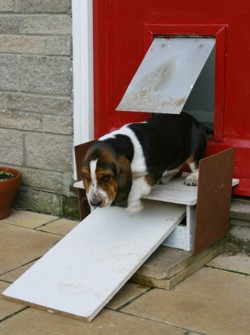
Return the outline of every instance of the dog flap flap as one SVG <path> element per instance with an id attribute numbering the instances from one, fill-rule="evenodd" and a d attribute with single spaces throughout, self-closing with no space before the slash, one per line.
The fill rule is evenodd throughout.
<path id="1" fill-rule="evenodd" d="M 197 80 L 215 45 L 215 38 L 180 37 L 182 38 L 155 38 L 148 50 L 143 60 L 129 85 L 121 101 L 116 110 L 121 111 L 126 111 L 149 112 L 179 114 L 182 110 Z"/>

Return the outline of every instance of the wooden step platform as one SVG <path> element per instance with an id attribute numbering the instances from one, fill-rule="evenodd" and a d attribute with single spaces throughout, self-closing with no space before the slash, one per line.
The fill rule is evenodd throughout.
<path id="1" fill-rule="evenodd" d="M 3 296 L 10 300 L 17 301 L 55 313 L 89 321 L 93 319 L 115 294 L 133 275 L 154 251 L 163 243 L 188 250 L 194 250 L 195 254 L 201 252 L 226 236 L 228 231 L 229 211 L 231 200 L 234 149 L 230 149 L 200 161 L 200 171 L 198 188 L 185 186 L 182 178 L 176 179 L 164 186 L 156 186 L 144 201 L 144 208 L 141 212 L 131 216 L 122 208 L 112 207 L 97 209 L 89 215 L 74 229 L 11 286 L 3 292 Z"/>

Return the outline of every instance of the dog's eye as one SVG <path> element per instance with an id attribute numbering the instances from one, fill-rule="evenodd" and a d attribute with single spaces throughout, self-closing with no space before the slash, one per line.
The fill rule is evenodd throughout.
<path id="1" fill-rule="evenodd" d="M 110 179 L 110 176 L 107 175 L 102 177 L 102 181 L 103 183 L 107 183 Z"/>

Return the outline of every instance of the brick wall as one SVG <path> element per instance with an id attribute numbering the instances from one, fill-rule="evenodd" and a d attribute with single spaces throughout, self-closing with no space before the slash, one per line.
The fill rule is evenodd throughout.
<path id="1" fill-rule="evenodd" d="M 73 134 L 72 123 L 72 69 L 71 32 L 71 0 L 0 0 L 0 146 L 0 164 L 14 167 L 22 171 L 22 186 L 15 203 L 18 207 L 59 215 L 65 214 L 72 204 L 75 209 L 76 199 L 69 191 L 69 186 L 72 181 Z"/>

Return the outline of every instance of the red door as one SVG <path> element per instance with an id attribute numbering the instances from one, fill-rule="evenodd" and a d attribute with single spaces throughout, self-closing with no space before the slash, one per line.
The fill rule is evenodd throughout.
<path id="1" fill-rule="evenodd" d="M 216 38 L 214 123 L 215 139 L 209 143 L 208 155 L 212 154 L 232 146 L 236 147 L 234 176 L 240 179 L 240 184 L 233 192 L 242 195 L 250 196 L 250 64 L 249 34 L 250 30 L 250 4 L 249 0 L 238 1 L 234 0 L 212 0 L 207 2 L 195 0 L 186 1 L 156 0 L 93 0 L 94 6 L 94 65 L 95 91 L 95 136 L 97 137 L 128 122 L 143 120 L 149 117 L 149 113 L 122 112 L 114 111 L 119 103 L 153 39 L 157 36 L 207 36 Z"/>

